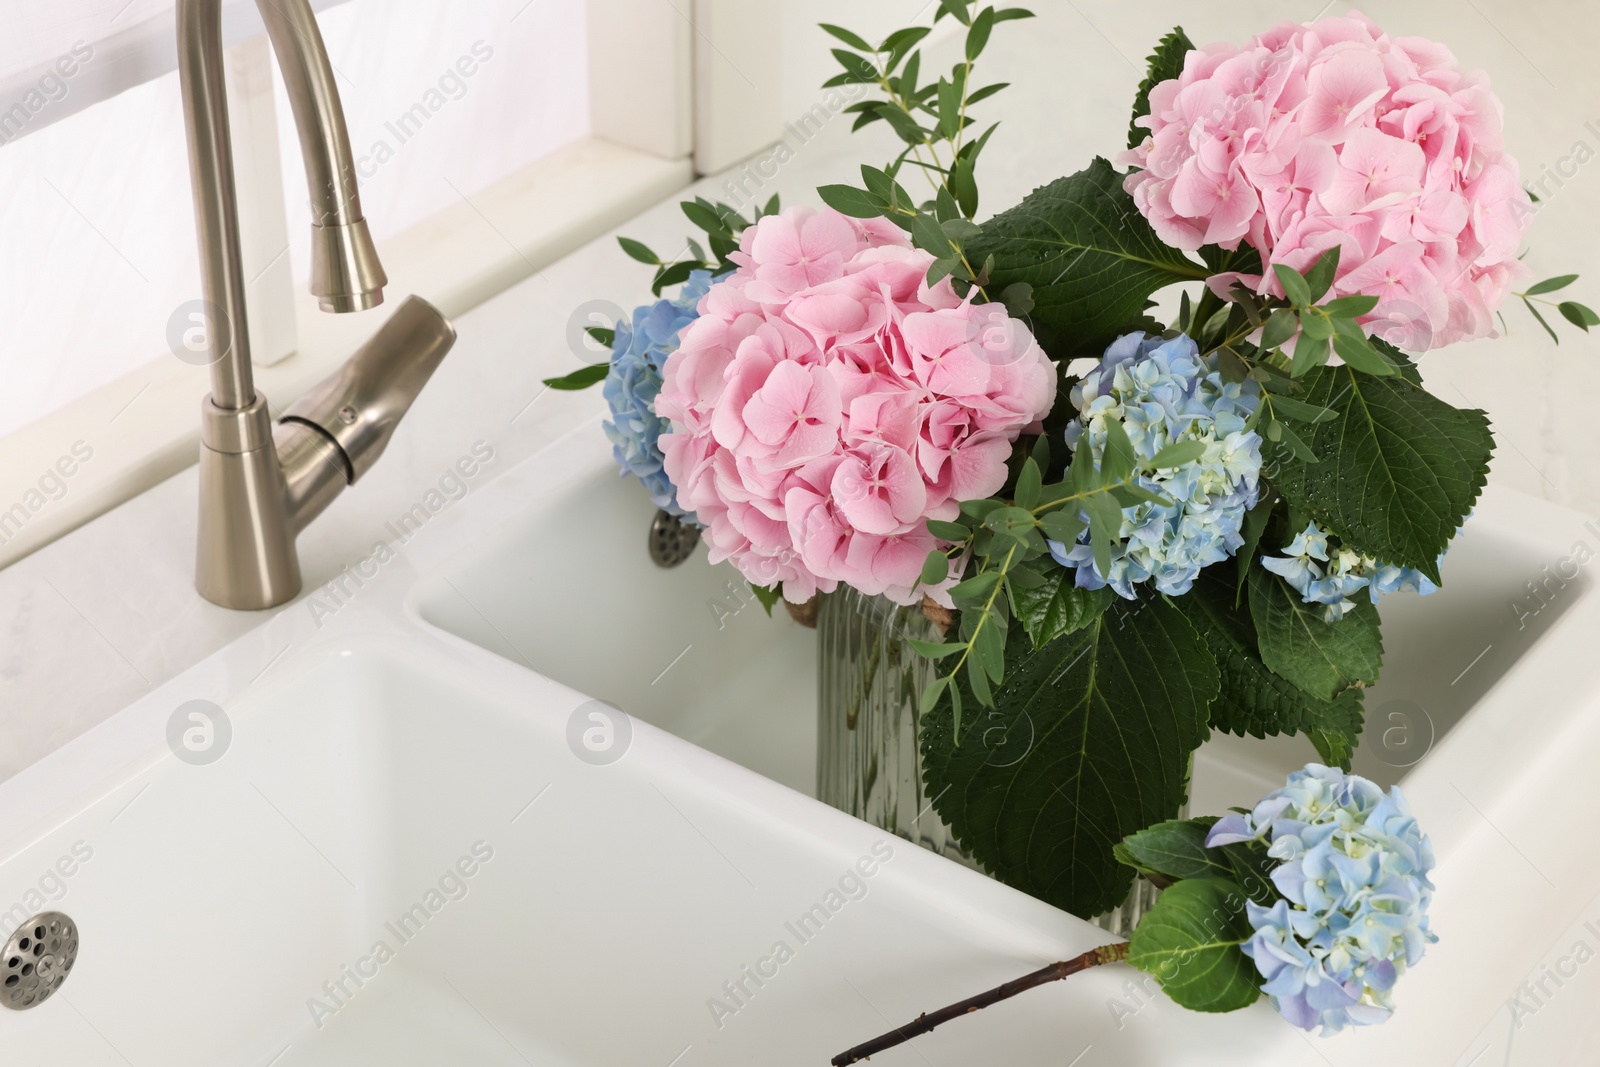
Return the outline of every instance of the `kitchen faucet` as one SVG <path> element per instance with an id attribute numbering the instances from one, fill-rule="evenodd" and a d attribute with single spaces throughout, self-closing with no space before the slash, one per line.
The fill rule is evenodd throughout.
<path id="1" fill-rule="evenodd" d="M 299 593 L 302 582 L 295 542 L 298 533 L 376 462 L 405 413 L 456 339 L 452 324 L 427 301 L 412 295 L 340 369 L 288 408 L 274 429 L 266 399 L 253 385 L 239 225 L 223 67 L 220 0 L 177 0 L 178 51 L 211 357 L 212 391 L 202 402 L 196 587 L 203 597 L 226 608 L 256 610 L 284 603 Z M 382 302 L 385 276 L 360 206 L 348 134 L 328 55 L 308 0 L 257 0 L 286 85 L 302 149 L 313 216 L 311 290 L 326 313 L 368 310 Z"/>

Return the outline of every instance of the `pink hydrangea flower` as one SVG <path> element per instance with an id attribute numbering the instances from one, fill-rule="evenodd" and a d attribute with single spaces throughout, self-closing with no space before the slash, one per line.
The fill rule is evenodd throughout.
<path id="1" fill-rule="evenodd" d="M 922 588 L 919 575 L 929 551 L 939 545 L 924 525 L 929 518 L 954 519 L 961 500 L 989 497 L 1004 485 L 1012 443 L 1048 413 L 1056 395 L 1056 370 L 1023 323 L 1006 315 L 1003 305 L 963 301 L 946 280 L 931 288 L 924 281 L 934 257 L 912 247 L 899 229 L 883 220 L 853 220 L 833 210 L 794 209 L 762 219 L 744 232 L 734 274 L 711 288 L 665 369 L 655 411 L 673 425 L 660 439 L 665 467 L 683 505 L 703 524 L 712 562 L 731 560 L 750 581 L 767 587 L 782 581 L 786 598 L 796 603 L 843 584 L 906 604 L 947 587 Z"/>
<path id="2" fill-rule="evenodd" d="M 1381 297 L 1367 321 L 1376 333 L 1414 351 L 1493 334 L 1492 314 L 1525 271 L 1515 257 L 1533 213 L 1514 159 L 1502 150 L 1502 107 L 1482 73 L 1463 73 L 1445 46 L 1419 38 L 1390 38 L 1366 17 L 1354 13 L 1302 25 L 1284 22 L 1243 47 L 1220 43 L 1188 53 L 1181 77 L 1160 83 L 1150 91 L 1150 114 L 1138 121 L 1151 135 L 1117 161 L 1134 168 L 1124 185 L 1164 242 L 1189 250 L 1213 243 L 1233 250 L 1242 241 L 1257 249 L 1268 269 L 1264 275 L 1219 275 L 1210 282 L 1221 293 L 1239 279 L 1261 294 L 1283 295 L 1270 266 L 1283 263 L 1303 272 L 1335 244 L 1342 249 L 1334 296 L 1361 292 Z"/>

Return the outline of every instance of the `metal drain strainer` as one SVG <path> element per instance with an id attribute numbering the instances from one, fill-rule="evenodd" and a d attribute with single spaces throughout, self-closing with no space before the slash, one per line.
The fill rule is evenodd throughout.
<path id="1" fill-rule="evenodd" d="M 78 930 L 70 918 L 61 912 L 45 912 L 32 917 L 19 926 L 5 945 L 0 962 L 0 1006 L 14 1010 L 25 1010 L 43 1002 L 61 987 L 70 973 L 78 953 Z"/>
<path id="2" fill-rule="evenodd" d="M 649 552 L 654 563 L 663 568 L 674 568 L 689 559 L 700 540 L 700 530 L 664 510 L 659 510 L 652 523 L 649 536 Z"/>

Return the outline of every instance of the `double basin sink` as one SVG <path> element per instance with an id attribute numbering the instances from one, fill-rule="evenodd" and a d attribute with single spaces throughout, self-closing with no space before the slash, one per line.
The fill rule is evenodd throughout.
<path id="1" fill-rule="evenodd" d="M 48 1003 L 0 1018 L 7 1063 L 278 1066 L 352 1064 L 704 1065 L 812 1064 L 913 1016 L 1102 942 L 1101 930 L 810 800 L 815 774 L 816 636 L 755 602 L 729 567 L 709 567 L 703 549 L 672 570 L 652 564 L 644 545 L 654 509 L 634 484 L 618 479 L 597 424 L 589 424 L 479 490 L 332 620 L 292 608 L 0 787 L 0 934 L 32 911 L 61 910 L 79 925 L 76 969 Z M 1507 997 L 1600 887 L 1600 855 L 1564 845 L 1584 825 L 1585 768 L 1600 754 L 1600 666 L 1592 652 L 1600 605 L 1574 546 L 1600 542 L 1576 515 L 1492 489 L 1446 562 L 1442 593 L 1385 601 L 1386 670 L 1373 692 L 1356 770 L 1385 784 L 1401 781 L 1440 852 L 1435 922 L 1443 940 L 1400 989 L 1401 1012 L 1383 1028 L 1320 1042 L 1290 1030 L 1264 1004 L 1227 1018 L 1186 1013 L 1154 995 L 1130 968 L 1106 968 L 1030 994 L 876 1058 L 895 1063 L 1123 1064 L 1457 1062 L 1491 1038 Z M 1302 738 L 1212 738 L 1197 756 L 1192 806 L 1198 814 L 1249 802 L 1315 754 Z"/>

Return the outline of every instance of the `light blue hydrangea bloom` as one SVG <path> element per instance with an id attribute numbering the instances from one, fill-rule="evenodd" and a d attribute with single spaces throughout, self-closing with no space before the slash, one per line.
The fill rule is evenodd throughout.
<path id="1" fill-rule="evenodd" d="M 1327 621 L 1336 621 L 1355 606 L 1352 596 L 1365 587 L 1374 605 L 1385 594 L 1407 589 L 1427 596 L 1439 588 L 1418 570 L 1379 562 L 1371 557 L 1362 556 L 1347 548 L 1328 545 L 1329 532 L 1313 521 L 1283 551 L 1283 556 L 1261 558 L 1261 565 L 1283 577 L 1290 586 L 1300 593 L 1304 602 L 1325 605 L 1324 614 Z"/>
<path id="2" fill-rule="evenodd" d="M 663 382 L 663 367 L 668 357 L 678 349 L 680 332 L 698 317 L 698 303 L 716 280 L 708 270 L 693 271 L 677 296 L 636 308 L 631 323 L 622 319 L 616 323 L 612 359 L 602 390 L 613 417 L 603 425 L 622 473 L 636 476 L 646 487 L 655 505 L 692 522 L 694 517 L 678 506 L 675 489 L 663 468 L 663 456 L 657 441 L 662 433 L 670 431 L 670 422 L 655 415 L 654 404 Z"/>
<path id="3" fill-rule="evenodd" d="M 1422 958 L 1426 945 L 1438 939 L 1429 929 L 1427 910 L 1435 888 L 1427 876 L 1435 863 L 1430 840 L 1420 831 L 1398 786 L 1385 793 L 1375 782 L 1316 763 L 1290 774 L 1286 786 L 1266 795 L 1248 815 L 1232 814 L 1218 821 L 1207 834 L 1208 847 L 1247 841 L 1267 841 L 1269 855 L 1280 861 L 1270 878 L 1283 897 L 1269 908 L 1248 901 L 1247 918 L 1255 933 L 1242 947 L 1265 980 L 1261 988 L 1284 1018 L 1308 1031 L 1320 1025 L 1325 1036 L 1349 1026 L 1384 1022 L 1393 1011 L 1392 989 L 1398 977 Z"/>
<path id="4" fill-rule="evenodd" d="M 1173 501 L 1168 506 L 1145 503 L 1125 508 L 1109 575 L 1098 572 L 1086 531 L 1075 545 L 1050 542 L 1051 554 L 1061 565 L 1076 569 L 1076 585 L 1092 589 L 1110 585 L 1120 596 L 1133 600 L 1135 584 L 1150 582 L 1163 594 L 1187 593 L 1202 567 L 1230 558 L 1241 545 L 1244 513 L 1256 503 L 1261 463 L 1259 434 L 1245 426 L 1258 403 L 1259 387 L 1255 382 L 1225 383 L 1213 359 L 1202 358 L 1194 341 L 1183 334 L 1170 340 L 1137 332 L 1122 336 L 1107 349 L 1100 364 L 1075 386 L 1071 395 L 1080 415 L 1066 430 L 1068 446 L 1090 448 L 1097 470 L 1105 447 L 1107 423 L 1120 420 L 1142 464 L 1172 442 L 1194 440 L 1206 443 L 1205 455 L 1190 464 L 1138 477 L 1138 484 Z"/>

